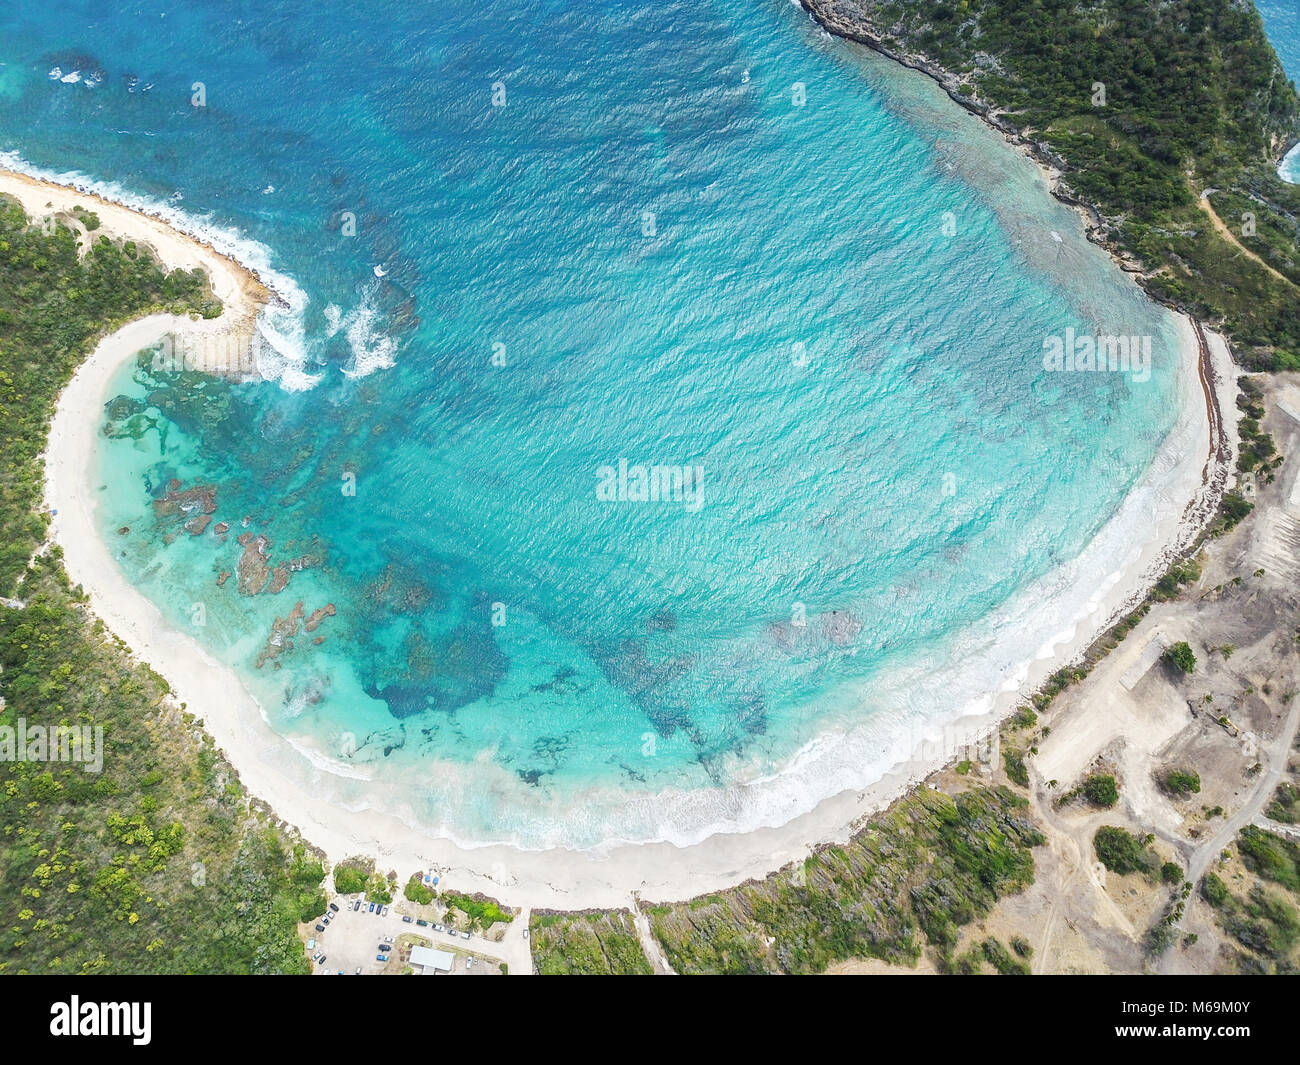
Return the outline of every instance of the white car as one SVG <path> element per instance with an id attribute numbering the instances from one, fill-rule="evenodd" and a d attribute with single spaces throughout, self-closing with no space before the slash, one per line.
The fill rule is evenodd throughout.
<path id="1" fill-rule="evenodd" d="M 458 934 L 463 938 L 469 940 L 471 936 L 470 932 L 466 931 L 462 931 Z"/>

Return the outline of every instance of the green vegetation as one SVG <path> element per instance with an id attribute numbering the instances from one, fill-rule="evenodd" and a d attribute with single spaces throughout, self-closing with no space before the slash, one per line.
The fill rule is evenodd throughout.
<path id="1" fill-rule="evenodd" d="M 1167 885 L 1174 886 L 1183 882 L 1183 868 L 1175 862 L 1171 861 L 1166 861 L 1161 866 L 1160 872 L 1162 881 Z"/>
<path id="2" fill-rule="evenodd" d="M 540 975 L 649 975 L 653 970 L 640 945 L 631 913 L 627 911 L 591 911 L 572 913 L 533 911 L 530 920 L 530 935 L 535 969 Z"/>
<path id="3" fill-rule="evenodd" d="M 1180 797 L 1185 797 L 1191 794 L 1200 792 L 1201 786 L 1199 774 L 1192 770 L 1176 769 L 1166 774 L 1162 782 L 1164 789 L 1171 794 Z"/>
<path id="4" fill-rule="evenodd" d="M 1120 874 L 1139 872 L 1153 875 L 1157 862 L 1156 856 L 1149 846 L 1154 837 L 1150 835 L 1137 836 L 1120 827 L 1106 826 L 1097 830 L 1094 839 L 1094 849 L 1097 857 L 1108 870 Z"/>
<path id="5" fill-rule="evenodd" d="M 1060 194 L 1096 206 L 1095 237 L 1145 268 L 1143 284 L 1154 296 L 1203 319 L 1223 323 L 1244 362 L 1259 370 L 1300 368 L 1300 259 L 1294 239 L 1300 192 L 1276 176 L 1276 159 L 1300 130 L 1300 99 L 1279 65 L 1254 6 L 1232 0 L 974 0 L 858 0 L 885 44 L 898 51 L 921 52 L 959 78 L 954 94 L 979 112 L 1000 111 L 999 123 L 1045 148 L 1064 170 Z M 1221 234 L 1202 203 L 1211 205 L 1232 237 Z"/>
<path id="6" fill-rule="evenodd" d="M 358 893 L 364 891 L 370 874 L 369 868 L 350 863 L 342 863 L 334 869 L 333 877 L 336 891 L 344 895 Z"/>
<path id="7" fill-rule="evenodd" d="M 998 973 L 1002 975 L 1031 975 L 1031 969 L 1027 962 L 1019 960 L 1013 956 L 1002 944 L 995 939 L 987 939 L 982 942 L 981 948 L 986 958 Z"/>
<path id="8" fill-rule="evenodd" d="M 1163 954 L 1173 943 L 1177 935 L 1177 927 L 1185 912 L 1185 902 L 1181 899 L 1175 899 L 1166 908 L 1160 919 L 1147 931 L 1144 944 L 1147 954 L 1153 957 Z M 1179 870 L 1179 879 L 1181 879 L 1181 870 Z"/>
<path id="9" fill-rule="evenodd" d="M 1240 451 L 1237 465 L 1240 472 L 1255 472 L 1265 483 L 1273 481 L 1275 471 L 1284 460 L 1277 452 L 1276 445 L 1271 435 L 1259 427 L 1265 415 L 1261 387 L 1254 378 L 1242 375 L 1238 380 L 1240 391 L 1236 402 L 1242 414 L 1239 420 Z"/>
<path id="10" fill-rule="evenodd" d="M 450 893 L 442 895 L 442 900 L 449 909 L 457 909 L 469 917 L 471 925 L 479 927 L 485 930 L 495 923 L 508 923 L 513 920 L 513 913 L 503 910 L 496 901 L 479 894 L 469 896 Z"/>
<path id="11" fill-rule="evenodd" d="M 1183 585 L 1193 584 L 1201 578 L 1201 568 L 1193 559 L 1180 562 L 1175 562 L 1157 582 L 1152 591 L 1151 598 L 1156 601 L 1167 601 L 1177 598 L 1181 591 Z"/>
<path id="12" fill-rule="evenodd" d="M 1222 927 L 1252 954 L 1238 958 L 1242 968 L 1248 972 L 1297 972 L 1290 954 L 1300 940 L 1300 919 L 1294 907 L 1283 898 L 1258 886 L 1252 888 L 1247 899 L 1236 898 L 1220 881 L 1213 891 L 1216 899 L 1216 915 Z"/>
<path id="13" fill-rule="evenodd" d="M 424 884 L 420 873 L 415 873 L 410 877 L 403 890 L 404 896 L 409 901 L 422 905 L 426 905 L 432 902 L 436 894 L 431 888 Z"/>
<path id="14" fill-rule="evenodd" d="M 1167 648 L 1162 657 L 1170 666 L 1184 674 L 1190 674 L 1195 670 L 1196 658 L 1189 644 L 1185 641 L 1180 641 Z"/>
<path id="15" fill-rule="evenodd" d="M 295 929 L 301 917 L 324 911 L 323 867 L 249 799 L 229 766 L 191 715 L 175 705 L 162 678 L 136 664 L 86 611 L 82 594 L 69 585 L 57 548 L 43 548 L 47 520 L 38 511 L 43 476 L 39 462 L 56 396 L 98 337 L 125 321 L 153 311 L 220 313 L 201 274 L 165 272 L 142 249 L 98 239 L 81 258 L 72 228 L 31 228 L 19 207 L 0 197 L 0 594 L 13 601 L 0 607 L 0 725 L 100 727 L 103 731 L 103 771 L 93 773 L 78 762 L 7 761 L 0 763 L 0 898 L 0 973 L 253 973 L 306 972 L 308 965 Z"/>
<path id="16" fill-rule="evenodd" d="M 1019 730 L 1033 727 L 1038 722 L 1038 715 L 1029 706 L 1022 706 L 1017 711 L 1009 720 L 1008 725 L 1012 730 Z"/>
<path id="17" fill-rule="evenodd" d="M 164 272 L 156 261 L 130 243 L 120 246 L 101 236 L 81 259 L 73 230 L 59 224 L 50 235 L 28 225 L 21 207 L 0 196 L 0 596 L 12 596 L 34 548 L 44 540 L 46 519 L 39 512 L 43 475 L 38 458 L 44 446 L 56 396 L 97 338 L 129 320 L 154 311 L 219 313 L 201 272 Z"/>
<path id="18" fill-rule="evenodd" d="M 1044 838 L 1026 815 L 1027 802 L 1005 787 L 981 787 L 954 797 L 925 788 L 893 805 L 846 844 L 824 848 L 794 868 L 692 902 L 647 907 L 652 929 L 678 973 L 817 973 L 839 959 L 873 957 L 897 964 L 914 964 L 927 941 L 950 966 L 960 927 L 987 913 L 998 897 L 1021 890 L 1033 880 L 1033 850 Z"/>
<path id="19" fill-rule="evenodd" d="M 1072 684 L 1082 680 L 1087 674 L 1087 670 L 1071 667 L 1060 669 L 1050 677 L 1043 687 L 1033 698 L 1034 705 L 1039 712 L 1045 711 L 1054 698 Z"/>
<path id="20" fill-rule="evenodd" d="M 1293 897 L 1300 897 L 1300 845 L 1253 826 L 1247 826 L 1237 840 L 1237 847 L 1248 870 L 1260 879 L 1248 888 L 1245 898 L 1239 897 L 1215 874 L 1209 873 L 1202 879 L 1201 894 L 1216 911 L 1216 917 L 1223 928 L 1243 949 L 1237 958 L 1240 970 L 1249 973 L 1300 973 L 1300 958 L 1296 955 L 1300 941 L 1300 916 L 1292 902 L 1268 889 L 1262 881 L 1272 882 L 1289 891 Z"/>
<path id="21" fill-rule="evenodd" d="M 1005 770 L 1008 777 L 1012 782 L 1023 787 L 1029 787 L 1029 779 L 1027 767 L 1024 761 L 1023 752 L 1010 748 L 1004 750 L 1003 757 Z"/>
<path id="22" fill-rule="evenodd" d="M 1250 870 L 1260 877 L 1277 883 L 1293 892 L 1300 894 L 1300 845 L 1254 826 L 1247 826 L 1242 831 L 1237 843 L 1244 862 Z"/>
<path id="23" fill-rule="evenodd" d="M 1300 822 L 1300 789 L 1294 783 L 1284 782 L 1278 788 L 1272 801 L 1266 811 L 1266 816 L 1275 821 L 1284 823 L 1293 824 Z"/>
<path id="24" fill-rule="evenodd" d="M 1242 521 L 1254 509 L 1254 505 L 1238 493 L 1234 491 L 1225 492 L 1220 504 L 1219 511 L 1211 530 L 1212 535 L 1221 535 L 1229 531 Z"/>
<path id="25" fill-rule="evenodd" d="M 386 905 L 391 904 L 395 887 L 394 880 L 375 871 L 368 877 L 365 887 L 365 897 L 367 901 Z"/>
<path id="26" fill-rule="evenodd" d="M 1085 798 L 1094 805 L 1106 808 L 1114 807 L 1118 800 L 1118 790 L 1114 776 L 1107 774 L 1093 774 L 1086 779 L 1082 788 Z"/>
<path id="27" fill-rule="evenodd" d="M 945 967 L 945 971 L 956 974 L 973 975 L 983 972 L 985 962 L 999 975 L 1031 975 L 1031 969 L 1028 963 L 1015 957 L 997 939 L 989 938 L 974 945 L 964 954 L 950 960 Z M 1028 948 L 1028 942 L 1022 939 L 1018 941 Z"/>
<path id="28" fill-rule="evenodd" d="M 1201 893 L 1210 905 L 1216 909 L 1223 909 L 1232 898 L 1231 893 L 1220 877 L 1211 872 L 1206 874 L 1202 881 Z"/>
<path id="29" fill-rule="evenodd" d="M 1118 801 L 1118 786 L 1114 776 L 1106 773 L 1095 773 L 1089 775 L 1082 783 L 1059 797 L 1055 802 L 1056 807 L 1062 807 L 1081 797 L 1097 807 L 1112 808 Z"/>

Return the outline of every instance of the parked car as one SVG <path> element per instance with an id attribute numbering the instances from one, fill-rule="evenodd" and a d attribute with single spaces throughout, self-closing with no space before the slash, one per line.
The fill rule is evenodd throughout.
<path id="1" fill-rule="evenodd" d="M 335 913 L 339 912 L 339 906 L 332 902 L 329 905 L 329 909 Z"/>
<path id="2" fill-rule="evenodd" d="M 324 966 L 326 960 L 326 956 L 322 954 L 318 961 L 318 965 Z"/>
<path id="3" fill-rule="evenodd" d="M 312 962 L 318 962 L 323 955 L 321 951 L 315 951 L 312 956 Z"/>
<path id="4" fill-rule="evenodd" d="M 378 945 L 378 950 L 383 953 L 387 953 L 392 949 L 390 945 L 386 943 L 382 943 Z"/>
<path id="5" fill-rule="evenodd" d="M 526 941 L 529 937 L 529 930 L 526 926 L 522 932 L 523 937 Z"/>
<path id="6" fill-rule="evenodd" d="M 432 927 L 435 931 L 443 933 L 447 931 L 446 927 L 438 923 L 434 923 Z"/>
<path id="7" fill-rule="evenodd" d="M 471 933 L 467 931 L 462 931 L 458 934 L 464 939 L 469 940 L 471 937 Z"/>
<path id="8" fill-rule="evenodd" d="M 384 943 L 391 944 L 395 941 L 392 936 L 385 936 L 383 940 Z"/>
<path id="9" fill-rule="evenodd" d="M 354 912 L 360 910 L 362 904 L 362 900 L 358 900 L 354 903 L 353 908 Z"/>
<path id="10" fill-rule="evenodd" d="M 370 902 L 369 907 L 369 912 L 372 913 L 375 911 L 375 904 Z"/>
<path id="11" fill-rule="evenodd" d="M 362 973 L 362 968 L 358 966 L 355 971 L 355 975 L 361 975 Z"/>
<path id="12" fill-rule="evenodd" d="M 382 916 L 388 916 L 388 906 L 382 906 Z"/>
<path id="13" fill-rule="evenodd" d="M 381 953 L 376 956 L 376 960 L 380 962 L 388 962 L 388 955 Z"/>
<path id="14" fill-rule="evenodd" d="M 414 918 L 408 915 L 403 915 L 402 919 L 404 923 L 412 923 Z"/>
<path id="15" fill-rule="evenodd" d="M 419 926 L 423 926 L 425 927 L 429 926 L 429 922 L 423 919 L 417 919 L 415 923 Z"/>
<path id="16" fill-rule="evenodd" d="M 315 924 L 315 932 L 322 933 L 325 929 L 325 925 L 319 923 Z"/>

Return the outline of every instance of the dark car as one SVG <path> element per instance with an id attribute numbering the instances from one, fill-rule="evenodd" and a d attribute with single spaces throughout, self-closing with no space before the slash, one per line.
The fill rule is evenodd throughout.
<path id="1" fill-rule="evenodd" d="M 319 923 L 315 925 L 315 929 L 317 932 L 321 932 L 325 931 L 325 926 Z"/>
<path id="2" fill-rule="evenodd" d="M 325 955 L 322 955 L 319 960 L 318 964 L 321 966 L 324 966 L 327 959 Z"/>
<path id="3" fill-rule="evenodd" d="M 375 904 L 370 902 L 369 907 L 369 913 L 373 913 L 375 909 Z"/>
<path id="4" fill-rule="evenodd" d="M 362 904 L 361 900 L 357 900 L 354 904 L 353 909 L 355 911 L 359 911 Z"/>
<path id="5" fill-rule="evenodd" d="M 329 909 L 334 912 L 339 912 L 339 908 L 336 904 L 331 902 L 329 905 Z"/>
<path id="6" fill-rule="evenodd" d="M 414 919 L 408 915 L 404 915 L 402 919 L 404 923 L 412 923 Z"/>
<path id="7" fill-rule="evenodd" d="M 419 919 L 415 922 L 420 926 L 428 926 L 429 922 L 423 919 Z"/>
<path id="8" fill-rule="evenodd" d="M 378 949 L 382 952 L 386 953 L 391 950 L 391 946 L 388 944 L 379 944 Z"/>

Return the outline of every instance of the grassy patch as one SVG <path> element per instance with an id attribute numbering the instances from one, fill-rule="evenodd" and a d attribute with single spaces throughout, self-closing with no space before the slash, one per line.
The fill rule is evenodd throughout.
<path id="1" fill-rule="evenodd" d="M 1278 788 L 1271 802 L 1266 811 L 1266 815 L 1272 820 L 1284 823 L 1293 824 L 1300 822 L 1300 789 L 1294 783 L 1284 782 Z"/>
<path id="2" fill-rule="evenodd" d="M 435 896 L 433 889 L 423 883 L 420 873 L 415 873 L 408 880 L 403 889 L 404 897 L 409 901 L 422 905 L 426 905 L 432 902 Z"/>
<path id="3" fill-rule="evenodd" d="M 834 961 L 872 956 L 895 964 L 914 964 L 927 942 L 943 957 L 955 947 L 960 927 L 985 914 L 1000 896 L 1023 889 L 1034 878 L 1032 849 L 1044 839 L 1026 815 L 1027 802 L 1005 787 L 984 787 L 953 797 L 925 788 L 897 803 L 846 844 L 822 849 L 795 868 L 687 903 L 646 907 L 653 931 L 678 973 L 819 973 Z"/>
<path id="4" fill-rule="evenodd" d="M 501 907 L 496 901 L 480 894 L 466 895 L 447 893 L 442 896 L 443 903 L 450 909 L 457 909 L 469 918 L 471 925 L 486 930 L 496 923 L 510 923 L 514 915 Z"/>
<path id="5" fill-rule="evenodd" d="M 1097 830 L 1094 839 L 1094 850 L 1097 857 L 1108 870 L 1122 875 L 1141 871 L 1151 876 L 1157 865 L 1157 859 L 1150 847 L 1154 837 L 1150 835 L 1137 836 L 1118 826 L 1105 826 Z"/>
<path id="6" fill-rule="evenodd" d="M 533 911 L 530 918 L 530 935 L 535 968 L 540 975 L 649 975 L 653 970 L 642 949 L 635 929 L 632 915 L 626 911 L 592 911 L 573 913 Z"/>
<path id="7" fill-rule="evenodd" d="M 1183 769 L 1175 769 L 1168 772 L 1161 780 L 1161 784 L 1165 791 L 1174 796 L 1184 798 L 1192 794 L 1199 793 L 1201 789 L 1201 781 L 1198 773 L 1193 770 Z"/>

